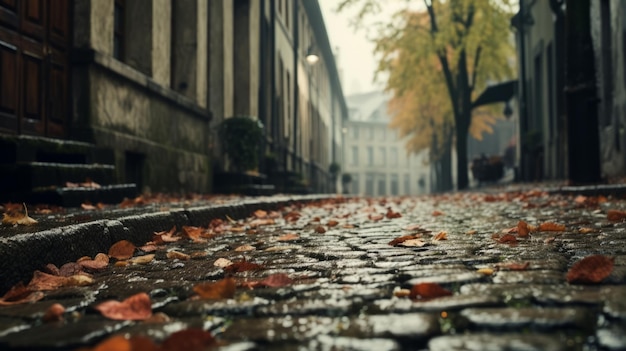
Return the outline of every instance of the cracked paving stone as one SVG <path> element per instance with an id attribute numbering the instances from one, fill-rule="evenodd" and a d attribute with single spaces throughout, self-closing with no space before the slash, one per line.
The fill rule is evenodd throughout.
<path id="1" fill-rule="evenodd" d="M 474 333 L 476 334 L 450 335 L 436 337 L 430 340 L 428 344 L 429 351 L 571 351 L 578 350 L 582 351 L 582 341 L 557 334 L 546 334 L 498 333 Z"/>
<path id="2" fill-rule="evenodd" d="M 569 308 L 565 307 L 561 308 L 547 307 L 529 307 L 525 308 L 469 308 L 461 311 L 461 315 L 468 319 L 471 323 L 477 326 L 482 327 L 517 329 L 525 327 L 544 328 L 542 329 L 571 326 L 580 328 L 589 327 L 590 323 L 589 321 L 594 319 L 593 315 L 590 310 L 581 308 Z"/>

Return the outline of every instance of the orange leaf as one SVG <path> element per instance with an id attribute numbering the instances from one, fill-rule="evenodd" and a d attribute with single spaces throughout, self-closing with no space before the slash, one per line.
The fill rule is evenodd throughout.
<path id="1" fill-rule="evenodd" d="M 254 215 L 255 217 L 260 219 L 265 218 L 268 216 L 267 212 L 259 209 L 254 212 Z"/>
<path id="2" fill-rule="evenodd" d="M 447 240 L 447 232 L 443 231 L 434 236 L 432 240 L 436 241 Z"/>
<path id="3" fill-rule="evenodd" d="M 609 210 L 607 213 L 607 219 L 611 221 L 621 221 L 625 219 L 626 219 L 626 211 L 618 210 Z"/>
<path id="4" fill-rule="evenodd" d="M 232 278 L 226 278 L 219 281 L 212 283 L 204 283 L 195 285 L 193 289 L 201 298 L 208 299 L 218 300 L 219 299 L 228 299 L 233 297 L 235 292 L 236 286 L 236 281 Z"/>
<path id="5" fill-rule="evenodd" d="M 24 213 L 13 211 L 5 213 L 3 215 L 2 223 L 8 225 L 33 225 L 39 222 L 28 216 L 28 212 L 27 207 L 23 203 Z"/>
<path id="6" fill-rule="evenodd" d="M 152 241 L 157 245 L 168 243 L 175 242 L 181 239 L 181 237 L 177 236 L 175 236 L 176 230 L 176 226 L 174 226 L 168 231 L 156 232 L 153 234 Z"/>
<path id="7" fill-rule="evenodd" d="M 555 223 L 551 222 L 544 222 L 539 225 L 539 231 L 559 231 L 557 232 L 565 231 L 566 228 L 565 225 Z"/>
<path id="8" fill-rule="evenodd" d="M 189 260 L 191 258 L 190 255 L 177 251 L 173 250 L 168 252 L 167 252 L 166 256 L 169 260 L 170 259 Z"/>
<path id="9" fill-rule="evenodd" d="M 436 217 L 444 215 L 444 213 L 440 211 L 436 210 L 432 212 L 432 216 L 435 216 Z"/>
<path id="10" fill-rule="evenodd" d="M 132 242 L 125 240 L 120 240 L 111 246 L 109 250 L 109 256 L 115 258 L 119 260 L 123 260 L 128 259 L 133 256 L 136 247 Z"/>
<path id="11" fill-rule="evenodd" d="M 108 351 L 112 350 L 119 351 L 132 351 L 131 341 L 123 336 L 119 335 L 115 335 L 104 340 L 93 348 L 92 351 Z"/>
<path id="12" fill-rule="evenodd" d="M 36 270 L 33 275 L 33 277 L 28 285 L 28 288 L 33 291 L 51 290 L 55 290 L 64 286 L 69 285 L 69 277 L 52 275 Z"/>
<path id="13" fill-rule="evenodd" d="M 54 303 L 46 310 L 42 318 L 42 321 L 46 323 L 50 322 L 54 322 L 63 320 L 63 315 L 65 312 L 65 307 L 58 303 Z"/>
<path id="14" fill-rule="evenodd" d="M 530 229 L 528 225 L 525 221 L 520 220 L 517 225 L 517 231 L 519 236 L 521 237 L 525 237 L 529 235 L 530 233 Z"/>
<path id="15" fill-rule="evenodd" d="M 198 243 L 206 242 L 206 240 L 202 239 L 201 236 L 203 235 L 204 229 L 199 227 L 189 226 L 183 226 L 182 229 L 183 237 L 190 239 L 195 242 Z"/>
<path id="16" fill-rule="evenodd" d="M 172 334 L 162 343 L 162 350 L 175 351 L 187 351 L 206 350 L 212 347 L 217 346 L 217 342 L 214 338 L 211 333 L 198 328 L 192 328 L 179 331 Z"/>
<path id="17" fill-rule="evenodd" d="M 500 238 L 499 238 L 498 242 L 501 243 L 517 244 L 517 238 L 511 234 L 505 234 L 505 235 Z"/>
<path id="18" fill-rule="evenodd" d="M 103 270 L 108 266 L 109 262 L 109 258 L 106 254 L 102 253 L 98 253 L 93 260 L 89 259 L 90 260 L 81 260 L 81 261 L 77 263 L 82 267 L 88 270 L 93 271 L 99 271 Z"/>
<path id="19" fill-rule="evenodd" d="M 445 289 L 438 284 L 434 283 L 420 283 L 413 286 L 410 293 L 409 297 L 412 299 L 431 299 L 445 296 L 449 296 L 453 295 L 451 291 Z"/>
<path id="20" fill-rule="evenodd" d="M 275 224 L 275 223 L 274 219 L 270 218 L 258 218 L 253 220 L 248 223 L 251 227 L 255 227 L 269 225 Z"/>
<path id="21" fill-rule="evenodd" d="M 0 300 L 0 306 L 5 306 L 18 304 L 35 302 L 42 299 L 44 297 L 44 293 L 37 291 L 32 291 L 21 282 L 11 288 Z"/>
<path id="22" fill-rule="evenodd" d="M 407 235 L 398 237 L 389 242 L 388 245 L 392 246 L 396 246 L 408 240 L 418 239 L 422 237 L 422 235 L 420 234 L 415 234 L 411 235 Z"/>
<path id="23" fill-rule="evenodd" d="M 102 313 L 102 315 L 110 319 L 119 320 L 144 320 L 152 316 L 151 303 L 149 295 L 142 292 L 129 297 L 122 302 L 111 300 L 103 302 L 94 307 L 94 308 Z"/>
<path id="24" fill-rule="evenodd" d="M 569 283 L 580 283 L 584 284 L 589 283 L 599 283 L 610 275 L 614 266 L 614 258 L 601 255 L 592 255 L 584 258 L 574 264 L 568 272 L 566 278 Z"/>

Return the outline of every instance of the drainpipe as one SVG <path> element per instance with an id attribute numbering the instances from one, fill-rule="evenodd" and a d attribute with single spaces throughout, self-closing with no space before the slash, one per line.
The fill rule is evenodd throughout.
<path id="1" fill-rule="evenodd" d="M 297 163 L 299 155 L 298 154 L 298 140 L 299 94 L 299 75 L 298 71 L 299 53 L 299 35 L 300 19 L 299 12 L 300 0 L 295 0 L 293 8 L 293 54 L 294 82 L 293 87 L 294 95 L 293 99 L 294 103 L 293 122 L 293 133 L 292 131 L 293 145 L 292 168 L 295 172 L 299 172 L 300 170 Z"/>

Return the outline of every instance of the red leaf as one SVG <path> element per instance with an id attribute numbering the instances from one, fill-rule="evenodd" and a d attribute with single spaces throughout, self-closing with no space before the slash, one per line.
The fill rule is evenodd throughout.
<path id="1" fill-rule="evenodd" d="M 11 288 L 0 300 L 0 306 L 5 306 L 26 303 L 34 302 L 40 300 L 44 297 L 44 293 L 37 291 L 32 291 L 21 282 Z"/>
<path id="2" fill-rule="evenodd" d="M 412 299 L 431 299 L 445 296 L 449 296 L 453 295 L 451 291 L 445 289 L 438 284 L 434 283 L 422 283 L 412 286 L 409 296 Z"/>
<path id="3" fill-rule="evenodd" d="M 315 230 L 315 232 L 322 234 L 326 232 L 326 229 L 322 226 L 316 226 L 314 230 Z"/>
<path id="4" fill-rule="evenodd" d="M 607 213 L 607 219 L 611 221 L 621 221 L 625 219 L 626 219 L 626 211 L 618 210 L 609 210 Z"/>
<path id="5" fill-rule="evenodd" d="M 144 292 L 129 297 L 121 302 L 113 300 L 105 301 L 94 307 L 94 308 L 102 313 L 102 315 L 110 319 L 119 320 L 144 320 L 152 316 L 152 314 L 150 297 Z"/>
<path id="6" fill-rule="evenodd" d="M 211 299 L 215 300 L 232 298 L 235 292 L 236 286 L 235 280 L 232 278 L 226 278 L 219 281 L 212 283 L 204 283 L 195 285 L 193 289 L 199 296 L 205 299 Z"/>
<path id="7" fill-rule="evenodd" d="M 77 263 L 81 266 L 86 269 L 90 271 L 99 271 L 103 270 L 107 267 L 109 263 L 109 259 L 107 255 L 103 253 L 98 253 L 93 260 L 83 260 Z"/>
<path id="8" fill-rule="evenodd" d="M 387 218 L 390 219 L 397 218 L 401 218 L 402 216 L 399 212 L 395 212 L 390 208 L 388 208 L 386 215 Z"/>
<path id="9" fill-rule="evenodd" d="M 267 287 L 271 287 L 276 288 L 287 286 L 292 284 L 293 280 L 287 276 L 288 275 L 281 273 L 277 273 L 279 274 L 274 274 L 267 277 L 259 282 L 259 285 Z"/>
<path id="10" fill-rule="evenodd" d="M 242 261 L 234 262 L 234 263 L 226 267 L 224 267 L 224 271 L 228 273 L 235 273 L 255 270 L 259 270 L 265 268 L 261 265 L 253 263 L 244 260 Z"/>
<path id="11" fill-rule="evenodd" d="M 500 243 L 516 244 L 517 242 L 517 238 L 511 234 L 505 234 L 505 235 L 501 237 L 498 241 Z"/>
<path id="12" fill-rule="evenodd" d="M 42 318 L 42 321 L 46 323 L 51 322 L 55 322 L 63 320 L 63 315 L 65 312 L 65 307 L 58 303 L 54 303 L 46 310 Z"/>
<path id="13" fill-rule="evenodd" d="M 525 237 L 529 235 L 530 231 L 530 229 L 528 225 L 525 221 L 520 220 L 517 225 L 517 231 L 519 236 L 521 237 Z"/>
<path id="14" fill-rule="evenodd" d="M 214 338 L 211 333 L 198 328 L 192 328 L 179 331 L 172 334 L 162 343 L 162 350 L 175 351 L 195 351 L 206 350 L 212 347 L 217 346 L 217 342 Z"/>
<path id="15" fill-rule="evenodd" d="M 119 260 L 123 260 L 128 259 L 133 256 L 135 249 L 135 245 L 129 241 L 125 240 L 121 240 L 112 245 L 108 252 L 109 256 L 115 258 Z"/>
<path id="16" fill-rule="evenodd" d="M 610 275 L 614 266 L 614 258 L 601 255 L 593 255 L 584 258 L 574 264 L 568 272 L 566 278 L 569 283 L 579 283 L 583 284 L 590 283 L 599 283 Z"/>

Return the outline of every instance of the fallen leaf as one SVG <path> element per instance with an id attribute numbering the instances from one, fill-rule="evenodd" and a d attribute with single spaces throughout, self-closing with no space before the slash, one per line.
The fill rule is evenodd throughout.
<path id="1" fill-rule="evenodd" d="M 259 209 L 260 210 L 257 210 L 253 213 L 255 217 L 260 219 L 268 217 L 267 216 L 267 212 Z"/>
<path id="2" fill-rule="evenodd" d="M 555 223 L 551 222 L 544 222 L 539 225 L 539 231 L 555 231 L 560 232 L 565 231 L 566 228 L 565 225 Z"/>
<path id="3" fill-rule="evenodd" d="M 253 220 L 248 223 L 252 228 L 262 226 L 275 224 L 275 220 L 270 218 L 264 218 L 262 219 L 258 218 Z"/>
<path id="4" fill-rule="evenodd" d="M 136 248 L 134 244 L 127 240 L 120 240 L 111 246 L 109 250 L 108 255 L 119 260 L 124 260 L 128 259 L 133 256 L 134 252 Z"/>
<path id="5" fill-rule="evenodd" d="M 400 218 L 403 216 L 398 212 L 393 211 L 391 208 L 388 208 L 387 212 L 385 216 L 389 219 Z"/>
<path id="6" fill-rule="evenodd" d="M 293 233 L 288 233 L 286 234 L 281 236 L 277 238 L 277 241 L 290 241 L 297 240 L 300 238 L 297 234 Z"/>
<path id="7" fill-rule="evenodd" d="M 28 216 L 28 212 L 27 207 L 23 203 L 24 213 L 13 211 L 5 213 L 3 215 L 2 223 L 6 225 L 27 225 L 25 226 L 32 225 L 38 223 L 38 221 Z"/>
<path id="8" fill-rule="evenodd" d="M 234 251 L 239 252 L 253 251 L 256 250 L 256 247 L 253 246 L 248 244 L 244 244 L 246 245 L 242 245 L 234 249 Z"/>
<path id="9" fill-rule="evenodd" d="M 498 239 L 498 242 L 501 243 L 515 244 L 518 242 L 516 237 L 514 235 L 510 234 L 507 234 Z"/>
<path id="10" fill-rule="evenodd" d="M 444 213 L 440 211 L 436 210 L 432 212 L 432 216 L 436 217 L 444 215 Z"/>
<path id="11" fill-rule="evenodd" d="M 478 231 L 476 230 L 470 230 L 465 233 L 467 235 L 474 235 L 478 233 Z"/>
<path id="12" fill-rule="evenodd" d="M 60 269 L 59 270 L 59 274 L 57 274 L 61 276 L 68 277 L 74 275 L 79 274 L 83 272 L 83 267 L 78 263 L 73 262 L 69 262 L 63 265 L 62 265 Z"/>
<path id="13" fill-rule="evenodd" d="M 265 268 L 261 265 L 249 262 L 245 260 L 241 261 L 235 262 L 230 265 L 226 267 L 224 267 L 224 271 L 228 273 L 235 273 L 255 270 L 259 270 Z"/>
<path id="14" fill-rule="evenodd" d="M 6 306 L 26 303 L 30 303 L 35 302 L 41 300 L 45 296 L 43 292 L 37 291 L 32 291 L 21 282 L 11 288 L 0 300 L 0 306 Z"/>
<path id="15" fill-rule="evenodd" d="M 480 268 L 482 269 L 478 269 L 477 272 L 478 273 L 489 276 L 493 274 L 494 273 L 494 269 L 490 268 Z"/>
<path id="16" fill-rule="evenodd" d="M 334 227 L 338 225 L 339 223 L 338 221 L 334 220 L 329 220 L 326 225 L 329 227 Z"/>
<path id="17" fill-rule="evenodd" d="M 91 351 L 113 351 L 111 350 L 120 351 L 132 351 L 133 349 L 130 340 L 125 337 L 121 335 L 114 335 L 104 340 L 95 346 Z"/>
<path id="18" fill-rule="evenodd" d="M 449 296 L 453 295 L 451 291 L 445 289 L 436 283 L 420 283 L 413 286 L 410 293 L 409 297 L 414 300 L 419 299 L 431 299 L 440 297 Z"/>
<path id="19" fill-rule="evenodd" d="M 530 233 L 530 229 L 528 225 L 525 221 L 520 220 L 517 225 L 517 232 L 520 237 L 525 237 L 529 235 Z"/>
<path id="20" fill-rule="evenodd" d="M 626 220 L 626 211 L 618 210 L 610 210 L 608 211 L 607 212 L 607 219 L 611 221 L 623 221 L 625 218 Z"/>
<path id="21" fill-rule="evenodd" d="M 406 240 L 397 245 L 397 246 L 410 247 L 422 247 L 426 245 L 426 242 L 423 241 L 419 239 L 408 239 L 410 240 Z"/>
<path id="22" fill-rule="evenodd" d="M 80 266 L 90 271 L 102 271 L 107 267 L 109 263 L 109 256 L 103 253 L 98 253 L 92 261 L 92 259 L 84 260 L 77 262 Z"/>
<path id="23" fill-rule="evenodd" d="M 614 266 L 614 258 L 601 255 L 592 255 L 584 258 L 573 265 L 568 272 L 566 276 L 568 283 L 579 284 L 588 284 L 599 283 L 610 275 Z"/>
<path id="24" fill-rule="evenodd" d="M 421 226 L 417 224 L 414 224 L 407 227 L 403 228 L 404 230 L 409 231 L 420 231 L 422 230 Z"/>
<path id="25" fill-rule="evenodd" d="M 69 277 L 52 275 L 37 270 L 33 272 L 33 277 L 29 283 L 28 288 L 33 291 L 38 291 L 55 290 L 62 287 L 70 285 Z"/>
<path id="26" fill-rule="evenodd" d="M 232 261 L 225 258 L 218 258 L 214 263 L 213 265 L 217 267 L 224 268 L 229 266 L 233 264 L 233 262 Z"/>
<path id="27" fill-rule="evenodd" d="M 46 309 L 43 316 L 41 320 L 45 323 L 55 322 L 64 320 L 63 319 L 63 315 L 65 312 L 65 307 L 59 303 L 55 303 Z"/>
<path id="28" fill-rule="evenodd" d="M 396 297 L 402 298 L 409 297 L 411 293 L 412 292 L 408 289 L 396 289 L 393 291 L 393 295 Z"/>
<path id="29" fill-rule="evenodd" d="M 594 233 L 598 231 L 597 230 L 593 228 L 584 227 L 579 229 L 579 233 L 584 234 Z"/>
<path id="30" fill-rule="evenodd" d="M 201 298 L 208 299 L 216 300 L 221 299 L 228 299 L 233 297 L 235 292 L 236 286 L 236 281 L 232 278 L 226 278 L 213 283 L 204 283 L 198 284 L 193 287 L 193 291 L 197 293 Z"/>
<path id="31" fill-rule="evenodd" d="M 435 241 L 447 240 L 447 233 L 448 232 L 442 231 L 435 235 L 432 240 Z"/>
<path id="32" fill-rule="evenodd" d="M 188 260 L 191 258 L 190 255 L 177 251 L 173 250 L 168 252 L 167 253 L 166 255 L 168 259 L 175 259 L 184 260 Z"/>
<path id="33" fill-rule="evenodd" d="M 155 313 L 149 318 L 145 320 L 144 319 L 144 323 L 158 324 L 167 323 L 171 321 L 171 318 L 166 314 L 162 312 L 159 312 Z M 142 351 L 144 350 L 142 349 L 138 349 Z"/>
<path id="34" fill-rule="evenodd" d="M 388 245 L 393 246 L 397 246 L 402 243 L 408 240 L 412 240 L 421 238 L 423 236 L 422 235 L 418 233 L 418 234 L 407 235 L 398 237 L 389 242 Z"/>
<path id="35" fill-rule="evenodd" d="M 97 310 L 100 311 L 102 315 L 110 319 L 117 320 L 144 320 L 150 318 L 152 315 L 151 302 L 149 295 L 143 292 L 129 297 L 121 302 L 114 300 L 105 301 L 93 307 Z"/>
<path id="36" fill-rule="evenodd" d="M 315 232 L 322 234 L 326 232 L 326 229 L 322 226 L 317 226 L 314 228 Z"/>
<path id="37" fill-rule="evenodd" d="M 152 240 L 156 245 L 160 245 L 166 243 L 170 243 L 178 241 L 183 237 L 177 236 L 175 236 L 176 232 L 176 225 L 169 230 L 170 231 L 155 232 L 153 235 Z"/>
<path id="38" fill-rule="evenodd" d="M 218 345 L 211 333 L 198 328 L 190 328 L 173 333 L 166 339 L 162 342 L 162 350 L 175 351 L 187 351 L 206 350 Z"/>
<path id="39" fill-rule="evenodd" d="M 371 214 L 368 216 L 370 220 L 375 221 L 379 221 L 383 219 L 384 217 L 384 215 L 380 214 Z"/>
<path id="40" fill-rule="evenodd" d="M 182 230 L 183 237 L 190 239 L 194 242 L 199 243 L 200 243 L 207 242 L 205 241 L 207 240 L 200 237 L 204 235 L 204 229 L 200 227 L 188 226 L 184 226 L 183 225 Z"/>
<path id="41" fill-rule="evenodd" d="M 145 253 L 153 252 L 157 250 L 158 249 L 157 245 L 151 244 L 147 244 L 138 248 Z"/>
<path id="42" fill-rule="evenodd" d="M 147 264 L 151 262 L 154 259 L 155 255 L 153 254 L 147 254 L 149 255 L 144 255 L 135 257 L 130 259 L 128 262 L 132 264 Z"/>
<path id="43" fill-rule="evenodd" d="M 292 284 L 293 280 L 283 273 L 277 273 L 279 274 L 274 274 L 267 277 L 259 282 L 261 286 L 277 288 L 287 286 Z"/>

